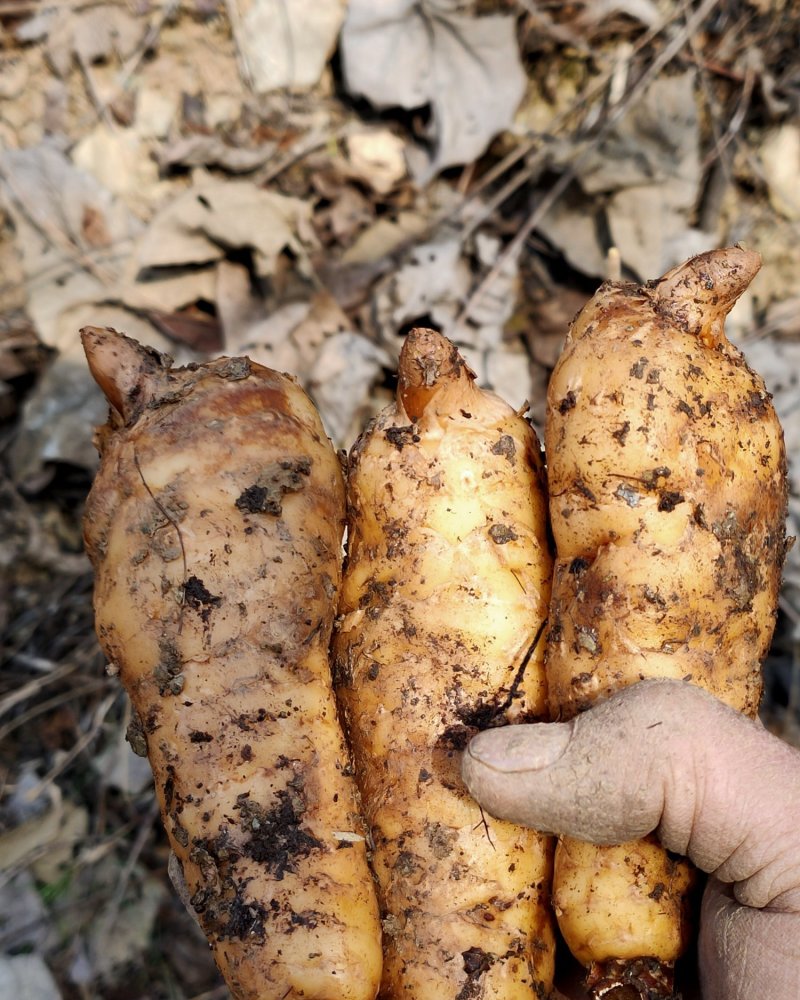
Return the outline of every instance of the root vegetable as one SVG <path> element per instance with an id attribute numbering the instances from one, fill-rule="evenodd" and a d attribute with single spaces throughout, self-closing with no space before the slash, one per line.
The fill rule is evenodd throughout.
<path id="1" fill-rule="evenodd" d="M 340 465 L 311 403 L 293 379 L 240 358 L 171 370 L 169 360 L 112 331 L 89 327 L 82 332 L 90 369 L 112 404 L 109 424 L 98 433 L 102 463 L 87 504 L 85 542 L 96 571 L 95 608 L 99 641 L 134 703 L 131 746 L 150 758 L 166 831 L 219 966 L 237 1000 L 374 1000 L 381 977 L 380 927 L 356 792 L 331 687 L 328 648 L 339 585 L 344 496 Z"/>
<path id="2" fill-rule="evenodd" d="M 460 752 L 477 728 L 545 716 L 546 706 L 540 637 L 548 608 L 551 562 L 546 525 L 546 498 L 539 444 L 528 422 L 499 398 L 480 389 L 452 343 L 431 330 L 414 330 L 401 352 L 397 401 L 380 414 L 351 450 L 348 478 L 348 553 L 334 651 L 337 692 L 352 745 L 366 814 L 374 842 L 373 860 L 382 896 L 385 934 L 382 998 L 424 1000 L 519 1000 L 547 996 L 553 981 L 553 940 L 548 906 L 551 845 L 538 833 L 484 816 L 461 783 Z"/>
<path id="3" fill-rule="evenodd" d="M 550 511 L 557 552 L 546 659 L 553 718 L 566 719 L 620 688 L 648 677 L 673 677 L 700 685 L 741 712 L 755 716 L 761 692 L 761 667 L 773 632 L 785 545 L 786 473 L 782 432 L 765 386 L 723 334 L 724 317 L 759 269 L 758 254 L 735 247 L 700 255 L 644 287 L 620 283 L 606 283 L 575 319 L 550 382 L 545 440 L 551 493 Z M 628 997 L 669 995 L 672 964 L 687 943 L 686 896 L 691 879 L 688 863 L 670 858 L 653 842 L 599 848 L 565 839 L 557 849 L 553 895 L 562 932 L 573 953 L 588 966 L 598 997 L 628 982 Z"/>

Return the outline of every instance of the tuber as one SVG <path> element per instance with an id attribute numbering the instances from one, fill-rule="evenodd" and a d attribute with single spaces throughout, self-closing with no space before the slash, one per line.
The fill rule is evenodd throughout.
<path id="1" fill-rule="evenodd" d="M 763 382 L 724 335 L 724 318 L 761 266 L 758 255 L 737 246 L 696 256 L 648 285 L 606 282 L 574 320 L 549 384 L 545 438 L 556 557 L 545 666 L 553 719 L 567 719 L 622 687 L 650 677 L 677 678 L 701 686 L 740 712 L 755 717 L 761 692 L 761 666 L 773 634 L 785 547 L 786 465 L 781 428 Z M 590 969 L 588 981 L 596 996 L 650 998 L 672 995 L 672 967 L 688 941 L 687 894 L 693 878 L 687 862 L 666 854 L 653 839 L 607 848 L 562 838 L 555 854 L 554 901 L 561 931 L 574 955 Z"/>
<path id="2" fill-rule="evenodd" d="M 84 539 L 96 572 L 95 611 L 99 641 L 134 705 L 129 738 L 133 749 L 150 757 L 165 829 L 217 963 L 236 1000 L 375 1000 L 382 964 L 377 904 L 349 756 L 338 719 L 330 676 L 329 643 L 341 577 L 344 487 L 340 464 L 312 404 L 294 380 L 239 357 L 173 369 L 168 359 L 111 330 L 87 328 L 81 332 L 91 371 L 111 403 L 109 423 L 97 433 L 102 462 L 87 503 Z"/>
<path id="3" fill-rule="evenodd" d="M 546 491 L 539 443 L 528 421 L 495 395 L 477 388 L 473 375 L 452 343 L 433 330 L 412 330 L 400 355 L 397 399 L 373 421 L 350 451 L 348 473 L 348 550 L 334 648 L 334 677 L 374 846 L 373 859 L 384 915 L 384 971 L 381 997 L 387 1000 L 528 1000 L 549 995 L 553 974 L 553 934 L 549 903 L 551 844 L 538 833 L 485 816 L 460 781 L 460 756 L 471 735 L 487 726 L 546 717 L 542 634 L 550 594 L 551 556 L 546 521 Z"/>

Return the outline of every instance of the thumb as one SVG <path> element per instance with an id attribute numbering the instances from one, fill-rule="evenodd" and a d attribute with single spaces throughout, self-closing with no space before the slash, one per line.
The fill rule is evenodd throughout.
<path id="1" fill-rule="evenodd" d="M 701 869 L 732 885 L 738 903 L 798 913 L 800 904 L 800 754 L 754 722 L 738 714 L 701 689 L 679 680 L 641 681 L 567 723 L 510 726 L 480 733 L 471 741 L 463 757 L 463 777 L 471 793 L 489 813 L 545 832 L 563 834 L 597 843 L 623 843 L 655 830 L 666 849 L 688 856 Z"/>

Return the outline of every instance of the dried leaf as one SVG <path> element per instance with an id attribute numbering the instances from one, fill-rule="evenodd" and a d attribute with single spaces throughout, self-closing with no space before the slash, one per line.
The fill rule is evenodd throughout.
<path id="1" fill-rule="evenodd" d="M 90 958 L 92 978 L 106 979 L 116 970 L 123 968 L 141 957 L 150 946 L 158 911 L 165 898 L 167 890 L 163 880 L 146 874 L 141 866 L 136 866 L 121 906 L 116 906 L 112 903 L 98 914 L 98 918 L 92 923 L 87 944 Z M 112 860 L 108 859 L 110 885 L 119 878 L 119 873 L 112 868 Z"/>
<path id="2" fill-rule="evenodd" d="M 172 271 L 159 271 L 157 276 L 149 275 L 135 281 L 133 277 L 121 284 L 119 291 L 120 302 L 135 312 L 159 310 L 166 312 L 181 310 L 192 304 L 202 300 L 213 302 L 215 297 L 216 281 L 216 273 L 214 269 L 208 268 L 181 270 L 177 268 Z M 134 336 L 123 322 L 119 327 Z M 113 323 L 104 323 L 103 325 L 116 325 Z"/>
<path id="3" fill-rule="evenodd" d="M 402 246 L 405 242 L 415 239 L 425 232 L 430 222 L 425 216 L 415 211 L 400 212 L 394 220 L 383 217 L 378 218 L 374 223 L 361 232 L 354 242 L 343 254 L 341 259 L 343 264 L 371 264 L 384 258 Z"/>
<path id="4" fill-rule="evenodd" d="M 66 799 L 63 803 L 59 826 L 54 836 L 47 846 L 47 850 L 30 865 L 31 869 L 38 880 L 45 883 L 54 883 L 62 877 L 65 870 L 73 864 L 76 846 L 84 842 L 89 830 L 89 814 L 87 809 Z"/>
<path id="5" fill-rule="evenodd" d="M 624 264 L 643 280 L 659 274 L 676 262 L 675 251 L 684 242 L 690 219 L 699 196 L 702 177 L 700 154 L 700 128 L 696 94 L 696 72 L 689 70 L 679 75 L 658 77 L 609 136 L 595 149 L 588 152 L 580 162 L 578 173 L 582 189 L 589 195 L 611 193 L 606 203 L 606 213 L 613 242 L 619 250 Z M 558 242 L 569 258 L 585 273 L 598 275 L 597 246 L 591 247 L 592 241 L 585 224 L 574 218 L 569 226 L 586 229 L 576 248 L 565 235 Z M 554 212 L 553 219 L 565 214 L 562 207 Z"/>
<path id="6" fill-rule="evenodd" d="M 589 276 L 600 278 L 604 275 L 606 265 L 605 256 L 598 237 L 598 206 L 589 199 L 576 195 L 561 199 L 555 203 L 542 220 L 539 227 L 542 233 L 563 253 L 566 260 L 579 271 Z"/>
<path id="7" fill-rule="evenodd" d="M 364 229 L 374 219 L 374 205 L 355 185 L 346 184 L 341 186 L 329 204 L 316 212 L 316 229 L 324 246 L 331 243 L 340 245 L 350 243 L 357 232 Z"/>
<path id="8" fill-rule="evenodd" d="M 5 101 L 21 98 L 27 85 L 29 85 L 30 69 L 27 61 L 9 54 L 0 54 L 0 100 Z"/>
<path id="9" fill-rule="evenodd" d="M 800 127 L 792 123 L 787 123 L 768 131 L 759 146 L 759 155 L 763 172 L 768 188 L 770 201 L 775 210 L 788 219 L 796 221 L 800 219 L 800 188 L 797 182 L 800 171 Z"/>
<path id="10" fill-rule="evenodd" d="M 182 194 L 164 208 L 154 220 L 137 247 L 137 262 L 140 268 L 176 267 L 186 265 L 207 264 L 221 259 L 229 248 L 252 249 L 257 273 L 265 277 L 273 273 L 280 253 L 289 249 L 302 261 L 306 254 L 304 243 L 310 240 L 310 203 L 262 189 L 247 181 L 206 181 Z"/>
<path id="11" fill-rule="evenodd" d="M 518 265 L 519 253 L 506 260 L 490 283 L 484 286 L 481 294 L 473 301 L 470 311 L 470 325 L 453 331 L 460 342 L 484 349 L 499 347 L 503 339 L 503 331 L 514 310 L 519 291 L 518 284 Z M 478 232 L 475 237 L 475 250 L 478 263 L 483 274 L 495 265 L 502 249 L 501 240 L 496 236 Z"/>
<path id="12" fill-rule="evenodd" d="M 312 297 L 309 310 L 305 316 L 292 331 L 292 338 L 297 346 L 300 356 L 301 371 L 309 372 L 322 346 L 326 339 L 349 328 L 350 324 L 349 320 L 337 301 L 327 290 L 321 290 Z"/>
<path id="13" fill-rule="evenodd" d="M 105 123 L 99 123 L 93 130 L 89 131 L 75 147 L 72 154 L 74 164 L 94 177 L 105 189 L 125 199 L 126 203 L 141 216 L 149 215 L 151 205 L 157 202 L 170 192 L 167 184 L 160 179 L 157 166 L 148 147 L 136 133 L 129 129 L 113 129 Z"/>
<path id="14" fill-rule="evenodd" d="M 92 439 L 93 426 L 105 422 L 108 405 L 86 366 L 78 332 L 86 324 L 109 326 L 124 331 L 138 340 L 175 357 L 179 363 L 198 359 L 197 355 L 187 349 L 180 351 L 142 317 L 119 307 L 90 301 L 80 303 L 70 310 L 65 310 L 61 318 L 70 337 L 63 336 L 60 354 L 49 364 L 25 400 L 16 436 L 10 451 L 10 466 L 16 483 L 33 492 L 44 487 L 50 479 L 53 464 L 66 463 L 91 470 L 97 466 L 97 455 Z"/>
<path id="15" fill-rule="evenodd" d="M 129 742 L 125 737 L 125 726 L 120 726 L 103 751 L 91 757 L 91 765 L 105 786 L 120 790 L 128 796 L 138 795 L 153 784 L 152 770 L 147 759 L 134 753 Z"/>
<path id="16" fill-rule="evenodd" d="M 291 338 L 291 331 L 306 317 L 309 307 L 307 302 L 289 304 L 268 314 L 262 305 L 261 315 L 247 324 L 242 323 L 236 331 L 227 329 L 225 336 L 226 348 L 231 354 L 246 355 L 256 362 L 279 371 L 297 374 L 299 367 L 299 353 L 296 345 Z"/>
<path id="17" fill-rule="evenodd" d="M 800 338 L 800 297 L 796 295 L 784 301 L 771 304 L 766 311 L 765 327 L 777 338 Z"/>
<path id="18" fill-rule="evenodd" d="M 393 363 L 386 352 L 360 334 L 350 331 L 343 331 L 326 339 L 311 371 L 308 388 L 319 410 L 328 433 L 337 447 L 347 447 L 355 438 L 370 415 L 367 402 L 370 388 L 381 375 L 383 366 L 390 368 Z"/>
<path id="19" fill-rule="evenodd" d="M 0 996 L 22 1000 L 61 1000 L 61 994 L 52 974 L 42 958 L 35 954 L 22 954 L 24 955 L 4 956 L 0 955 Z"/>
<path id="20" fill-rule="evenodd" d="M 403 141 L 388 129 L 371 129 L 366 131 L 353 133 L 347 137 L 346 144 L 350 169 L 354 175 L 368 184 L 378 194 L 387 194 L 406 176 L 406 166 Z"/>
<path id="21" fill-rule="evenodd" d="M 84 838 L 88 829 L 88 814 L 85 808 L 77 806 L 63 797 L 57 786 L 50 784 L 45 793 L 49 806 L 43 814 L 38 813 L 0 834 L 0 872 L 10 873 L 16 866 L 27 863 L 37 877 L 46 882 L 55 881 L 61 874 L 61 865 L 71 860 L 74 844 Z"/>
<path id="22" fill-rule="evenodd" d="M 674 76 L 662 76 L 654 80 L 613 131 L 596 149 L 589 151 L 581 161 L 578 173 L 583 190 L 590 194 L 615 191 L 637 185 L 659 184 L 665 190 L 667 203 L 675 208 L 687 210 L 694 206 L 702 176 L 700 153 L 700 126 L 697 99 L 697 74 L 693 69 Z"/>
<path id="23" fill-rule="evenodd" d="M 485 149 L 494 136 L 510 126 L 525 89 L 525 78 L 516 41 L 514 18 L 502 16 L 470 17 L 453 12 L 453 5 L 432 0 L 351 0 L 340 40 L 345 84 L 351 94 L 362 96 L 379 108 L 393 107 L 416 108 L 431 105 L 432 115 L 430 137 L 434 151 L 418 174 L 423 181 L 444 167 L 474 161 Z"/>
<path id="24" fill-rule="evenodd" d="M 452 336 L 455 321 L 468 294 L 471 283 L 470 270 L 462 255 L 461 240 L 451 238 L 432 241 L 415 247 L 406 263 L 391 274 L 376 290 L 375 299 L 376 316 L 384 341 L 393 342 L 399 329 L 409 322 L 424 322 L 435 324 L 447 334 Z"/>
<path id="25" fill-rule="evenodd" d="M 76 54 L 85 65 L 115 57 L 121 61 L 127 58 L 143 43 L 147 27 L 146 20 L 132 16 L 122 5 L 102 4 L 84 9 L 76 8 L 70 5 L 58 10 L 58 16 L 47 25 L 47 56 L 56 73 L 65 78 L 71 69 L 73 58 Z"/>
<path id="26" fill-rule="evenodd" d="M 644 185 L 617 192 L 608 203 L 607 209 L 609 225 L 613 242 L 619 251 L 624 264 L 642 280 L 648 280 L 663 273 L 674 265 L 694 254 L 713 248 L 717 244 L 714 236 L 690 227 L 687 222 L 687 213 L 675 210 L 669 202 L 669 197 L 662 185 Z"/>
<path id="27" fill-rule="evenodd" d="M 281 88 L 309 88 L 317 83 L 332 52 L 344 17 L 347 0 L 236 0 L 239 7 L 242 28 L 238 41 L 255 90 L 262 93 Z"/>
<path id="28" fill-rule="evenodd" d="M 43 343 L 58 349 L 67 348 L 76 340 L 77 328 L 65 321 L 65 314 L 84 305 L 107 300 L 129 258 L 132 242 L 141 227 L 122 201 L 116 198 L 88 173 L 73 166 L 55 146 L 46 143 L 29 149 L 0 151 L 0 199 L 13 221 L 28 293 L 27 310 Z"/>
<path id="29" fill-rule="evenodd" d="M 3 951 L 7 953 L 26 951 L 42 950 L 53 945 L 56 937 L 41 896 L 37 890 L 31 874 L 26 868 L 15 874 L 7 884 L 0 885 L 0 939 Z M 0 990 L 2 990 L 2 972 L 0 972 Z M 0 992 L 0 995 L 13 995 Z"/>
<path id="30" fill-rule="evenodd" d="M 91 378 L 87 378 L 86 365 L 71 359 L 58 358 L 50 365 L 23 407 L 21 426 L 10 452 L 10 465 L 15 482 L 32 491 L 44 485 L 42 478 L 44 464 L 52 462 L 64 462 L 90 469 L 96 467 L 97 457 L 91 438 L 91 427 L 102 422 L 107 412 L 107 404 Z"/>
<path id="31" fill-rule="evenodd" d="M 553 368 L 563 348 L 566 333 L 574 317 L 586 303 L 588 294 L 565 285 L 555 284 L 548 287 L 526 288 L 525 304 L 528 313 L 527 322 L 516 324 L 521 327 L 532 357 L 537 363 L 548 369 Z"/>
<path id="32" fill-rule="evenodd" d="M 662 24 L 664 20 L 664 15 L 652 0 L 593 0 L 592 4 L 586 4 L 581 13 L 580 20 L 582 24 L 597 24 L 616 14 L 624 14 L 652 29 Z"/>
<path id="33" fill-rule="evenodd" d="M 154 327 L 171 341 L 182 344 L 195 352 L 207 354 L 218 354 L 222 351 L 223 340 L 221 324 L 217 318 L 195 308 L 182 312 L 166 312 L 159 310 L 148 311 L 148 317 Z"/>

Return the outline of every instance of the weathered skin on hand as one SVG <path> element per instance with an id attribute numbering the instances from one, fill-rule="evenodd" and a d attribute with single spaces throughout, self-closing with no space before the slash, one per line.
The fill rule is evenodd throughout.
<path id="1" fill-rule="evenodd" d="M 665 848 L 688 856 L 700 869 L 714 875 L 704 895 L 700 949 L 704 1000 L 749 1000 L 758 995 L 773 1000 L 796 1000 L 800 992 L 800 767 L 800 753 L 700 689 L 679 681 L 647 680 L 627 689 L 566 723 L 511 727 L 475 736 L 463 758 L 463 776 L 471 792 L 487 811 L 515 822 L 599 844 L 629 841 L 653 830 Z"/>

